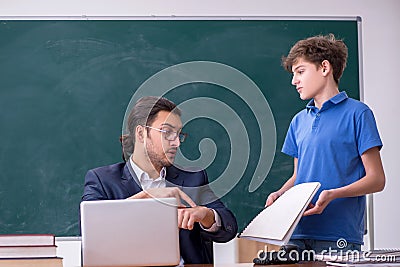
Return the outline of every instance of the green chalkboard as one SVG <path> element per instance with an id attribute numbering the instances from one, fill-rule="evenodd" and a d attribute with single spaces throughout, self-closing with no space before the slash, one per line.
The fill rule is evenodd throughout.
<path id="1" fill-rule="evenodd" d="M 263 125 L 258 125 L 256 113 L 267 116 L 267 110 L 257 110 L 258 100 L 248 104 L 242 99 L 247 95 L 246 88 L 238 94 L 220 84 L 202 81 L 178 84 L 163 95 L 182 105 L 190 99 L 208 99 L 212 105 L 202 105 L 204 111 L 216 110 L 214 104 L 219 104 L 226 110 L 233 110 L 246 130 L 246 143 L 232 144 L 232 134 L 222 122 L 206 116 L 187 121 L 184 128 L 190 137 L 181 148 L 182 155 L 194 162 L 201 156 L 203 141 L 217 152 L 207 166 L 210 181 L 217 181 L 238 151 L 250 150 L 248 159 L 244 157 L 245 167 L 234 187 L 221 198 L 236 215 L 240 230 L 262 209 L 267 195 L 281 186 L 292 172 L 292 159 L 279 152 L 292 116 L 305 106 L 290 83 L 291 77 L 280 65 L 280 60 L 297 40 L 313 35 L 332 33 L 344 40 L 350 50 L 348 64 L 341 82 L 341 89 L 356 99 L 360 99 L 359 40 L 359 22 L 356 18 L 331 20 L 309 19 L 243 20 L 217 19 L 169 20 L 6 20 L 0 21 L 0 219 L 0 233 L 53 233 L 59 236 L 79 235 L 78 209 L 83 189 L 84 177 L 88 169 L 121 161 L 120 137 L 125 112 L 132 97 L 141 85 L 154 75 L 168 68 L 187 62 L 213 62 L 237 70 L 250 79 L 260 90 L 261 102 L 266 100 L 272 112 L 275 132 L 269 131 L 269 136 L 263 136 Z M 274 138 L 276 133 L 275 147 L 263 147 L 274 154 L 268 175 L 256 178 L 263 182 L 250 193 L 249 185 L 257 168 L 263 139 Z"/>

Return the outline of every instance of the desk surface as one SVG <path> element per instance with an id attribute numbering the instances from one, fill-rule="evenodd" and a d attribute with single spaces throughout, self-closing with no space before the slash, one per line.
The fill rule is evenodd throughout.
<path id="1" fill-rule="evenodd" d="M 216 264 L 194 264 L 184 265 L 184 267 L 253 267 L 255 266 L 260 267 L 264 266 L 269 267 L 267 266 L 273 267 L 271 266 L 282 267 L 322 267 L 326 266 L 325 262 L 318 262 L 314 261 L 316 262 L 305 262 L 296 264 L 276 265 L 255 265 L 252 263 L 230 263 L 222 264 L 224 263 Z"/>
<path id="2" fill-rule="evenodd" d="M 259 267 L 266 266 L 266 267 L 271 266 L 290 267 L 321 267 L 326 266 L 325 262 L 322 262 L 312 261 L 310 262 L 304 262 L 296 264 L 275 265 L 255 265 L 252 263 L 243 263 L 223 264 L 198 264 L 188 265 L 184 265 L 184 267 L 251 267 L 255 266 Z"/>

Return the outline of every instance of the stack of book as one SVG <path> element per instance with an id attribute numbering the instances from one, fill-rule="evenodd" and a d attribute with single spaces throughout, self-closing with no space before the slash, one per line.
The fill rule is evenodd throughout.
<path id="1" fill-rule="evenodd" d="M 54 267 L 63 267 L 62 258 L 58 257 L 57 256 L 55 241 L 55 236 L 51 234 L 8 234 L 4 235 L 0 235 L 0 267 L 6 266 L 9 267 L 16 266 L 20 267 L 27 266 L 33 267 L 38 266 L 45 267 L 49 266 Z"/>

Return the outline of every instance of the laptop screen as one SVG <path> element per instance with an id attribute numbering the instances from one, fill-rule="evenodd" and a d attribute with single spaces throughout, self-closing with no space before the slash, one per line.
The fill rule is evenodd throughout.
<path id="1" fill-rule="evenodd" d="M 82 260 L 84 266 L 155 266 L 178 265 L 180 260 L 179 247 L 179 232 L 177 224 L 177 210 L 175 198 L 163 198 L 159 199 L 112 200 L 86 201 L 81 203 Z"/>

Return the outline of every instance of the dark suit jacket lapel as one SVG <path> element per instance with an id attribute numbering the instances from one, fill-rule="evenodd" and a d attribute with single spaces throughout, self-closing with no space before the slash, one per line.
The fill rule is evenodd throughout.
<path id="1" fill-rule="evenodd" d="M 179 187 L 183 187 L 184 185 L 184 180 L 182 175 L 179 175 L 179 173 L 177 169 L 175 167 L 171 166 L 166 168 L 166 186 L 169 187 L 174 187 L 178 186 Z"/>
<path id="2" fill-rule="evenodd" d="M 130 195 L 133 195 L 141 191 L 142 191 L 139 181 L 135 173 L 128 162 L 127 162 L 124 167 L 123 172 L 121 179 L 121 184 L 126 188 Z"/>

